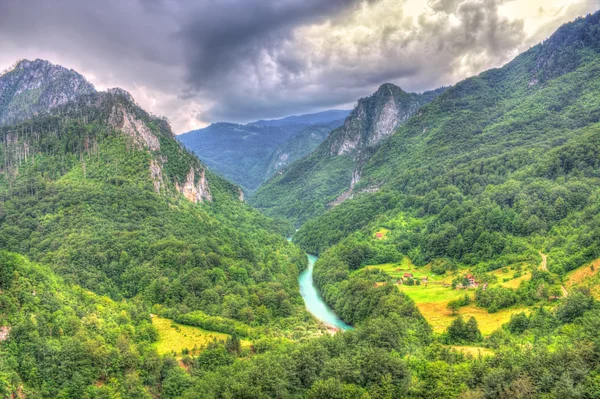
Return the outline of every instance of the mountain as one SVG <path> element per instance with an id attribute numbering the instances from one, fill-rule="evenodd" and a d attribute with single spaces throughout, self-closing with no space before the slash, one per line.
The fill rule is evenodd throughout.
<path id="1" fill-rule="evenodd" d="M 382 141 L 394 132 L 396 128 L 416 113 L 420 108 L 433 100 L 443 92 L 444 88 L 421 94 L 407 93 L 393 84 L 384 84 L 372 96 L 358 100 L 357 106 L 350 114 L 342 126 L 332 132 L 328 137 L 309 157 L 299 160 L 260 187 L 251 200 L 253 204 L 268 214 L 288 218 L 298 226 L 310 218 L 322 213 L 329 207 L 338 205 L 353 195 L 355 185 L 360 179 L 361 169 Z"/>
<path id="2" fill-rule="evenodd" d="M 227 323 L 245 323 L 260 326 L 304 312 L 296 278 L 306 261 L 302 253 L 287 243 L 284 237 L 290 229 L 287 225 L 268 219 L 243 203 L 241 189 L 212 173 L 177 142 L 166 120 L 152 116 L 139 107 L 128 93 L 118 88 L 109 91 L 80 96 L 48 113 L 17 124 L 0 127 L 0 157 L 3 165 L 0 176 L 0 248 L 18 253 L 51 268 L 67 282 L 116 299 L 137 298 L 158 306 L 173 317 L 194 312 L 221 318 Z M 250 298 L 251 292 L 263 299 Z"/>
<path id="3" fill-rule="evenodd" d="M 254 122 L 248 123 L 248 125 L 265 126 L 277 126 L 302 125 L 314 125 L 325 124 L 336 121 L 343 120 L 349 115 L 350 111 L 344 110 L 330 110 L 328 111 L 311 114 L 291 116 L 281 119 L 271 120 L 261 120 Z"/>
<path id="4" fill-rule="evenodd" d="M 442 259 L 457 265 L 466 265 L 482 271 L 494 270 L 507 265 L 539 262 L 540 250 L 548 255 L 547 268 L 559 276 L 600 257 L 597 197 L 600 193 L 600 177 L 598 173 L 600 125 L 600 69 L 600 14 L 596 13 L 563 26 L 548 40 L 532 48 L 505 66 L 465 80 L 450 88 L 401 126 L 396 133 L 383 143 L 363 167 L 360 181 L 354 189 L 362 194 L 304 225 L 294 239 L 315 254 L 347 240 L 369 237 L 384 228 L 389 246 L 421 266 Z M 370 187 L 379 187 L 378 193 L 368 193 Z"/>
<path id="5" fill-rule="evenodd" d="M 34 61 L 23 60 L 16 64 L 14 68 L 0 77 L 0 125 L 6 125 L 26 120 L 35 115 L 43 114 L 54 108 L 63 105 L 79 96 L 91 94 L 96 92 L 95 88 L 82 76 L 74 71 L 39 59 Z"/>
<path id="6" fill-rule="evenodd" d="M 157 330 L 151 323 L 150 312 L 218 333 L 248 338 L 272 334 L 281 337 L 311 336 L 322 330 L 306 312 L 298 287 L 298 274 L 307 263 L 305 254 L 284 239 L 291 231 L 291 226 L 267 218 L 244 203 L 241 189 L 211 172 L 176 140 L 166 119 L 152 116 L 139 107 L 129 93 L 119 88 L 106 91 L 81 94 L 19 123 L 0 126 L 0 354 L 0 391 L 3 397 L 150 397 L 168 397 L 169 376 L 180 378 L 182 370 L 172 357 L 163 361 L 156 353 Z M 31 100 L 31 87 L 20 93 Z M 38 76 L 39 82 L 53 81 L 49 76 Z M 236 359 L 225 350 L 224 361 Z M 31 110 L 37 99 L 24 107 Z M 46 70 L 52 75 L 59 67 Z M 32 63 L 20 62 L 24 69 Z M 212 343 L 222 349 L 224 343 Z"/>
<path id="7" fill-rule="evenodd" d="M 266 170 L 265 178 L 267 178 L 273 175 L 298 159 L 313 152 L 328 136 L 331 131 L 337 127 L 339 121 L 328 124 L 311 126 L 301 131 L 276 148 L 264 161 L 257 166 L 262 170 Z"/>
<path id="8" fill-rule="evenodd" d="M 178 136 L 178 140 L 210 167 L 214 171 L 235 182 L 248 191 L 252 191 L 279 169 L 311 152 L 315 148 L 314 143 L 322 139 L 324 130 L 330 131 L 341 125 L 348 111 L 328 111 L 320 113 L 290 117 L 278 120 L 260 121 L 244 125 L 228 123 L 217 123 L 202 129 Z"/>
<path id="9" fill-rule="evenodd" d="M 163 398 L 365 398 L 597 398 L 600 376 L 600 289 L 600 12 L 565 25 L 551 37 L 504 66 L 467 79 L 446 90 L 374 146 L 367 135 L 351 134 L 318 149 L 332 159 L 349 159 L 361 174 L 352 197 L 305 223 L 289 242 L 283 237 L 293 232 L 291 225 L 265 217 L 239 200 L 239 188 L 214 174 L 175 140 L 166 121 L 143 112 L 126 92 L 119 90 L 82 96 L 54 110 L 0 130 L 0 396 L 8 398 Z M 306 269 L 330 309 L 353 328 L 337 333 L 319 326 L 306 310 L 299 293 L 298 272 L 307 266 L 306 256 L 295 243 L 320 257 Z"/>

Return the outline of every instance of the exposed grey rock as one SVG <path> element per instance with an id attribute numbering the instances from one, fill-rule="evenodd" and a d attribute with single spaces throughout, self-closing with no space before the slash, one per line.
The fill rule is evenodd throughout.
<path id="1" fill-rule="evenodd" d="M 34 61 L 24 60 L 20 62 L 11 70 L 0 76 L 0 125 L 5 125 L 17 123 L 38 115 L 46 113 L 73 100 L 79 96 L 91 94 L 96 92 L 95 88 L 81 75 L 76 72 L 40 59 Z"/>
<path id="2" fill-rule="evenodd" d="M 343 126 L 331 134 L 329 141 L 331 155 L 340 155 L 353 153 L 370 146 L 374 146 L 390 135 L 404 122 L 416 113 L 420 108 L 433 100 L 440 91 L 428 92 L 423 94 L 407 93 L 397 86 L 388 83 L 381 86 L 376 93 L 369 97 L 360 99 L 357 106 L 346 120 Z"/>
<path id="3" fill-rule="evenodd" d="M 200 170 L 196 170 L 192 167 L 189 172 L 183 185 L 183 186 L 176 185 L 177 190 L 186 198 L 191 202 L 197 203 L 205 201 L 211 202 L 212 198 L 206 177 L 206 172 L 204 169 Z M 195 177 L 196 173 L 200 173 L 200 178 L 196 181 Z"/>

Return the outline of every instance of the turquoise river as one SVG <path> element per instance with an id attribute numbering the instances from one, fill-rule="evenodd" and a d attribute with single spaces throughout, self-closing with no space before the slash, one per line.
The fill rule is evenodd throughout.
<path id="1" fill-rule="evenodd" d="M 308 255 L 309 263 L 308 268 L 299 275 L 300 292 L 306 305 L 307 310 L 326 325 L 335 329 L 348 330 L 353 328 L 340 319 L 334 312 L 324 301 L 314 283 L 313 274 L 314 264 L 318 258 L 312 255 Z"/>

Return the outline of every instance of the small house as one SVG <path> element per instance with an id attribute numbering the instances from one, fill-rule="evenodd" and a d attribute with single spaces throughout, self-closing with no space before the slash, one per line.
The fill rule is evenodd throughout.
<path id="1" fill-rule="evenodd" d="M 471 274 L 467 274 L 466 278 L 467 278 L 468 281 L 470 286 L 476 286 L 477 284 L 477 283 L 474 276 Z"/>
<path id="2" fill-rule="evenodd" d="M 379 232 L 378 233 L 377 232 L 375 236 L 376 238 L 377 239 L 383 239 L 383 233 Z"/>
<path id="3" fill-rule="evenodd" d="M 403 277 L 406 278 L 413 278 L 413 274 L 411 273 L 405 273 Z"/>

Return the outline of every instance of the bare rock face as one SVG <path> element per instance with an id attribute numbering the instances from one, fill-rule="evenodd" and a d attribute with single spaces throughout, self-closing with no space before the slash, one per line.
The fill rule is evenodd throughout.
<path id="1" fill-rule="evenodd" d="M 0 341 L 5 341 L 8 339 L 10 332 L 11 328 L 8 326 L 2 326 L 4 327 L 0 327 Z"/>
<path id="2" fill-rule="evenodd" d="M 0 125 L 6 125 L 18 123 L 37 115 L 42 115 L 81 96 L 96 93 L 95 88 L 83 76 L 72 70 L 39 59 L 34 61 L 24 60 L 20 62 L 12 69 L 0 76 Z"/>
<path id="3" fill-rule="evenodd" d="M 160 144 L 158 139 L 145 123 L 141 120 L 132 112 L 120 103 L 113 107 L 109 119 L 109 124 L 114 128 L 122 131 L 134 139 L 135 142 L 142 148 L 146 148 L 152 151 L 156 151 L 160 150 Z"/>
<path id="4" fill-rule="evenodd" d="M 157 162 L 157 161 L 153 159 L 150 164 L 150 175 L 153 182 L 155 192 L 159 194 L 164 186 L 162 171 L 162 165 Z"/>
<path id="5" fill-rule="evenodd" d="M 205 201 L 212 202 L 212 197 L 206 177 L 205 169 L 199 171 L 192 167 L 186 176 L 186 180 L 181 187 L 176 182 L 176 188 L 185 198 L 194 203 L 199 203 Z M 199 173 L 199 177 L 196 181 L 196 173 Z"/>
<path id="6" fill-rule="evenodd" d="M 361 99 L 342 127 L 333 133 L 330 142 L 330 154 L 334 156 L 359 152 L 366 147 L 376 145 L 395 131 L 400 125 L 411 117 L 423 106 L 433 100 L 437 96 L 434 92 L 419 94 L 405 92 L 400 88 L 392 84 L 383 84 L 376 93 L 369 97 Z"/>

